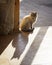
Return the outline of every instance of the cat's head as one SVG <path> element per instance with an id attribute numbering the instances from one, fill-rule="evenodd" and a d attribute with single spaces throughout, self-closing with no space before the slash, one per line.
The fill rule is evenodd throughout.
<path id="1" fill-rule="evenodd" d="M 32 22 L 36 21 L 37 16 L 37 12 L 31 12 L 30 14 L 32 21 Z"/>
<path id="2" fill-rule="evenodd" d="M 37 17 L 37 12 L 32 12 L 29 14 L 33 17 Z"/>

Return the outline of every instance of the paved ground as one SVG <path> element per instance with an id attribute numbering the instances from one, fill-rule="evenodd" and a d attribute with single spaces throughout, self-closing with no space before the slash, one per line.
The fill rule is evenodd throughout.
<path id="1" fill-rule="evenodd" d="M 38 13 L 38 18 L 37 23 L 33 26 L 37 27 L 41 27 L 41 30 L 40 28 L 39 32 L 34 40 L 34 41 L 31 46 L 27 54 L 23 60 L 21 64 L 22 65 L 31 65 L 31 63 L 40 45 L 40 44 L 42 41 L 46 33 L 49 26 L 52 26 L 52 0 L 22 0 L 21 4 L 20 5 L 20 19 L 21 19 L 26 15 L 30 13 L 32 11 L 37 11 Z"/>
<path id="2" fill-rule="evenodd" d="M 37 52 L 42 41 L 43 40 L 48 28 L 49 27 L 40 27 L 40 31 L 39 29 L 38 33 L 34 39 L 34 40 L 29 49 L 29 50 L 26 55 L 21 64 L 22 65 L 31 65 L 32 62 L 36 54 L 36 52 Z M 36 34 L 35 32 L 34 34 Z M 33 36 L 32 37 L 33 39 Z M 27 46 L 27 48 L 28 48 L 28 47 Z"/>
<path id="3" fill-rule="evenodd" d="M 52 0 L 22 0 L 21 4 L 20 5 L 20 18 L 22 18 L 26 15 L 30 13 L 32 11 L 37 11 L 38 13 L 38 20 L 35 26 L 47 26 L 52 25 Z"/>
<path id="4" fill-rule="evenodd" d="M 45 36 L 44 37 L 44 38 L 41 43 L 37 52 L 33 60 L 31 65 L 46 65 L 44 64 L 48 65 L 52 65 L 52 26 L 50 26 L 47 31 Z"/>
<path id="5" fill-rule="evenodd" d="M 18 57 L 19 58 L 25 47 L 28 41 L 28 33 L 20 33 L 16 32 L 18 33 L 14 33 L 7 35 L 0 35 L 0 55 L 10 43 L 13 39 L 12 46 L 17 49 L 15 51 L 13 57 Z"/>

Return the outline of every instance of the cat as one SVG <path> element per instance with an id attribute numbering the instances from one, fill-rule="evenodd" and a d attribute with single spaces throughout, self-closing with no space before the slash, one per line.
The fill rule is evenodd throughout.
<path id="1" fill-rule="evenodd" d="M 33 13 L 35 12 L 31 12 L 30 14 L 25 16 L 20 23 L 19 28 L 20 31 L 25 31 L 26 32 L 33 31 L 34 28 L 32 28 L 32 24 L 35 23 L 36 23 L 37 13 L 38 12 Z"/>

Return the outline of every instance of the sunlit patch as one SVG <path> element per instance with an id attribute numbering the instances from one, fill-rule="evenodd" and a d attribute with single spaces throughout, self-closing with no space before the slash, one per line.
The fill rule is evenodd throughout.
<path id="1" fill-rule="evenodd" d="M 36 54 L 33 60 L 31 65 L 52 65 L 52 27 L 50 26 L 47 31 L 45 36 L 39 48 L 39 49 Z"/>
<path id="2" fill-rule="evenodd" d="M 7 57 L 1 56 L 0 57 L 0 65 L 10 65 L 9 60 L 10 59 L 5 58 Z"/>
<path id="3" fill-rule="evenodd" d="M 0 54 L 0 65 L 18 65 L 18 59 L 16 58 L 11 59 L 13 60 L 6 58 L 8 57 L 1 56 Z"/>
<path id="4" fill-rule="evenodd" d="M 15 51 L 15 49 L 12 45 L 13 39 L 6 48 L 1 55 L 8 58 L 9 59 L 11 59 L 12 58 Z"/>
<path id="5" fill-rule="evenodd" d="M 12 40 L 3 52 L 0 56 L 0 65 L 18 65 L 18 58 L 15 58 L 11 59 L 13 56 L 16 49 L 12 46 L 12 44 L 13 40 Z"/>

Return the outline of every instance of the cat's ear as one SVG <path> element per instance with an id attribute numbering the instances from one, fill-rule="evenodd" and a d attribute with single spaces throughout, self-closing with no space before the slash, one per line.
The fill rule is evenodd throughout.
<path id="1" fill-rule="evenodd" d="M 35 12 L 31 12 L 31 16 L 35 17 L 37 14 L 36 12 L 34 13 Z"/>

